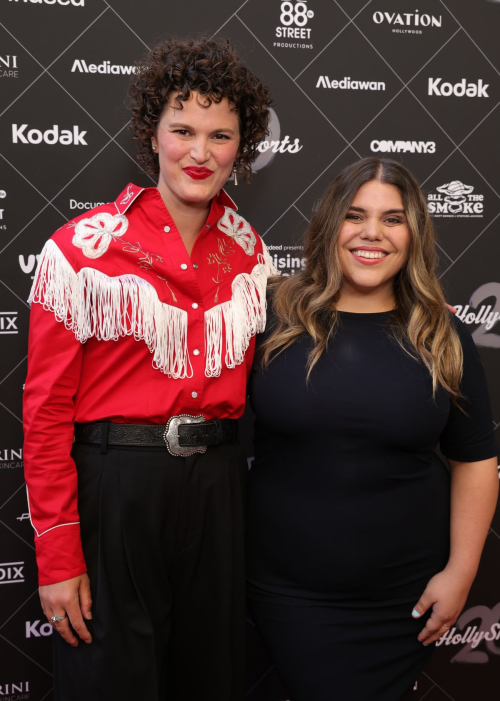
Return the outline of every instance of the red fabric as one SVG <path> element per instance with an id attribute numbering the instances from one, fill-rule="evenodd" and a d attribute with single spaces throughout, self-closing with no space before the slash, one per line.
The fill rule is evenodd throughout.
<path id="1" fill-rule="evenodd" d="M 92 336 L 83 344 L 75 338 L 75 333 L 40 303 L 33 304 L 31 312 L 27 378 L 24 395 L 24 459 L 31 517 L 34 526 L 40 584 L 49 584 L 79 575 L 86 571 L 81 544 L 78 512 L 76 467 L 70 455 L 73 438 L 73 423 L 106 420 L 121 423 L 165 423 L 171 415 L 185 413 L 213 418 L 239 418 L 244 410 L 247 378 L 254 353 L 255 336 L 251 340 L 243 362 L 230 370 L 225 365 L 225 335 L 222 348 L 222 369 L 219 377 L 207 377 L 205 371 L 205 311 L 231 299 L 233 279 L 241 272 L 250 273 L 262 256 L 263 244 L 257 235 L 253 255 L 216 227 L 227 207 L 236 207 L 223 190 L 214 200 L 206 223 L 196 241 L 190 259 L 175 225 L 156 188 L 140 189 L 130 184 L 115 202 L 88 212 L 59 230 L 52 238 L 75 272 L 91 267 L 112 278 L 131 274 L 147 280 L 154 288 L 161 302 L 186 311 L 188 315 L 187 341 L 193 376 L 174 380 L 152 365 L 152 355 L 144 340 L 136 340 L 131 335 L 101 342 Z M 128 228 L 122 237 L 111 240 L 108 249 L 94 260 L 72 242 L 77 222 L 102 212 L 116 215 L 117 211 L 127 216 Z M 226 265 L 217 264 L 216 256 L 223 245 Z"/>

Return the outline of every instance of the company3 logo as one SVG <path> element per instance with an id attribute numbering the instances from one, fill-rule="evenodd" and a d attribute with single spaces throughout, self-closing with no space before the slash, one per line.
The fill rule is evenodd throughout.
<path id="1" fill-rule="evenodd" d="M 311 28 L 306 26 L 310 20 L 314 18 L 314 11 L 308 8 L 308 0 L 283 0 L 280 5 L 280 20 L 281 26 L 276 27 L 275 36 L 279 38 L 311 40 Z M 313 48 L 312 44 L 303 44 L 274 42 L 274 46 L 292 48 Z"/>
<path id="2" fill-rule="evenodd" d="M 24 576 L 24 562 L 11 562 L 7 563 L 0 563 L 0 584 L 15 583 L 21 583 L 25 581 Z"/>
<path id="3" fill-rule="evenodd" d="M 442 78 L 428 78 L 428 95 L 437 96 L 449 96 L 453 95 L 457 97 L 489 97 L 487 90 L 490 84 L 485 84 L 481 78 L 476 83 L 467 83 L 465 77 L 454 84 L 448 82 L 442 83 Z"/>
<path id="4" fill-rule="evenodd" d="M 52 129 L 48 129 L 43 132 L 38 129 L 31 129 L 25 134 L 28 125 L 24 124 L 20 125 L 12 124 L 12 142 L 15 144 L 19 143 L 26 144 L 39 144 L 43 141 L 45 144 L 52 145 L 58 143 L 62 145 L 88 145 L 84 137 L 88 131 L 80 131 L 79 126 L 73 126 L 72 130 L 66 129 L 62 129 L 57 125 L 53 125 Z"/>
<path id="5" fill-rule="evenodd" d="M 474 186 L 469 186 L 458 180 L 455 180 L 436 188 L 438 194 L 432 193 L 427 195 L 429 212 L 436 217 L 471 217 L 478 218 L 483 216 L 484 206 L 484 195 L 480 194 L 472 194 L 474 190 Z"/>
<path id="6" fill-rule="evenodd" d="M 370 144 L 370 148 L 372 152 L 377 152 L 388 153 L 392 152 L 403 153 L 427 153 L 432 154 L 436 152 L 436 146 L 435 142 L 414 141 L 404 141 L 400 140 L 394 141 L 381 140 L 383 141 L 373 140 Z"/>
<path id="7" fill-rule="evenodd" d="M 253 172 L 257 172 L 269 164 L 274 158 L 277 153 L 288 153 L 292 154 L 297 153 L 303 148 L 298 137 L 292 142 L 287 134 L 281 139 L 281 129 L 278 117 L 274 110 L 270 107 L 270 119 L 268 127 L 268 138 L 260 143 L 257 147 L 259 154 L 252 165 Z"/>

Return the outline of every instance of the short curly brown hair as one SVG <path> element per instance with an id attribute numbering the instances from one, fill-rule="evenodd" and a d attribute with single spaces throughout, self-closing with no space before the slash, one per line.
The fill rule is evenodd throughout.
<path id="1" fill-rule="evenodd" d="M 193 91 L 198 91 L 205 99 L 204 104 L 218 103 L 226 97 L 238 114 L 240 125 L 240 145 L 235 166 L 248 177 L 251 172 L 251 163 L 257 155 L 257 146 L 267 133 L 271 98 L 268 90 L 254 74 L 245 66 L 228 40 L 203 38 L 194 40 L 170 40 L 158 44 L 136 64 L 136 72 L 128 89 L 133 114 L 130 126 L 139 145 L 138 159 L 150 174 L 158 176 L 159 172 L 158 155 L 153 152 L 151 140 L 154 135 L 163 110 L 172 92 L 178 92 L 176 103 L 182 110 L 182 102 L 188 99 Z"/>

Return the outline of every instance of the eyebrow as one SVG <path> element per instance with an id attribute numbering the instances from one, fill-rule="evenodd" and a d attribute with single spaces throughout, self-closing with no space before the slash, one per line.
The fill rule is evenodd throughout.
<path id="1" fill-rule="evenodd" d="M 191 130 L 194 128 L 190 125 L 189 125 L 182 123 L 181 123 L 176 122 L 168 124 L 169 128 L 174 128 Z M 219 128 L 221 129 L 216 129 L 211 132 L 214 133 L 219 133 L 226 132 L 234 135 L 234 130 L 230 128 Z"/>
<path id="2" fill-rule="evenodd" d="M 405 210 L 403 209 L 390 209 L 383 212 L 382 213 L 383 215 L 392 214 L 396 213 L 405 214 Z M 367 210 L 363 208 L 354 206 L 350 206 L 348 210 L 353 210 L 361 213 L 365 213 L 366 215 Z"/>

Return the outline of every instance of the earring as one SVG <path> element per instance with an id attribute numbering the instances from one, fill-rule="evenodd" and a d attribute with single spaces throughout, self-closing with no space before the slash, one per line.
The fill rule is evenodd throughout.
<path id="1" fill-rule="evenodd" d="M 157 153 L 157 145 L 156 147 L 153 143 L 152 145 L 152 149 L 154 153 Z"/>
<path id="2" fill-rule="evenodd" d="M 238 185 L 237 172 L 237 167 L 235 166 L 233 167 L 234 185 L 236 186 Z"/>

